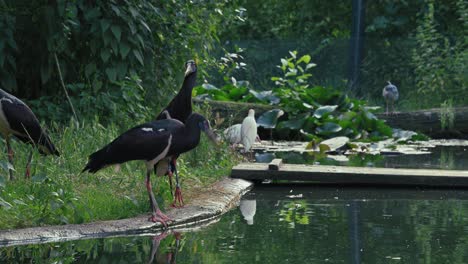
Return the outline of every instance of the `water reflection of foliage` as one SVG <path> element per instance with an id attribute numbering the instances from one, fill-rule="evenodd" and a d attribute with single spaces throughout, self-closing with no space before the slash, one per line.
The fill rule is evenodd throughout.
<path id="1" fill-rule="evenodd" d="M 401 263 L 468 263 L 468 240 L 466 227 L 468 223 L 468 202 L 464 200 L 442 200 L 419 197 L 415 190 L 406 191 L 417 200 L 406 199 L 388 197 L 381 200 L 368 199 L 358 201 L 359 223 L 359 237 L 363 251 L 350 252 L 350 233 L 348 204 L 353 198 L 342 198 L 351 196 L 358 191 L 334 190 L 317 196 L 323 198 L 310 198 L 315 192 L 303 193 L 304 198 L 298 199 L 284 198 L 284 194 L 257 198 L 257 209 L 254 225 L 247 225 L 238 211 L 234 210 L 221 218 L 219 222 L 198 232 L 184 234 L 185 245 L 180 248 L 177 259 L 182 263 L 282 263 L 286 260 L 291 263 L 323 263 L 325 259 L 332 263 L 349 263 L 354 254 L 360 254 L 363 263 L 387 263 L 392 261 L 392 257 L 400 259 Z M 139 237 L 135 238 L 118 238 L 91 240 L 21 247 L 12 247 L 0 249 L 0 263 L 18 263 L 31 262 L 35 263 L 52 262 L 68 263 L 75 262 L 100 263 L 143 263 L 148 260 L 151 251 L 152 241 L 150 237 Z M 174 244 L 174 237 L 162 240 L 159 247 L 161 254 L 172 251 Z M 278 215 L 285 221 L 278 221 Z"/>
<path id="2" fill-rule="evenodd" d="M 295 224 L 308 225 L 309 223 L 309 217 L 307 214 L 308 209 L 307 202 L 304 200 L 293 200 L 295 201 L 290 201 L 285 203 L 279 213 L 280 217 L 280 221 L 284 221 L 289 224 L 288 227 L 293 228 L 295 228 Z"/>

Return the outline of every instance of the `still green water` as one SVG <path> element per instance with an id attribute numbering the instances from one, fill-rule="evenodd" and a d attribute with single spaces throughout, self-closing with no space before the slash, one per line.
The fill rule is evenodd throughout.
<path id="1" fill-rule="evenodd" d="M 0 248 L 0 263 L 219 263 L 420 263 L 468 263 L 468 190 L 458 189 L 382 188 L 369 187 L 365 188 L 350 187 L 342 188 L 306 185 L 284 185 L 272 184 L 258 186 L 244 197 L 239 207 L 223 216 L 218 222 L 196 231 L 180 233 L 168 232 L 158 236 L 142 236 L 98 239 Z M 421 168 L 442 169 L 468 169 L 468 150 L 463 147 L 436 147 L 429 155 L 373 156 L 355 156 L 343 163 L 326 158 L 294 153 L 276 153 L 277 157 L 281 157 L 289 163 L 314 163 L 357 166 Z M 262 157 L 266 161 L 273 158 L 270 153 Z"/>
<path id="2" fill-rule="evenodd" d="M 223 216 L 220 221 L 198 231 L 175 234 L 171 232 L 158 237 L 139 237 L 111 238 L 0 248 L 0 263 L 297 263 L 468 263 L 468 191 L 458 189 L 426 189 L 340 188 L 297 185 L 289 186 L 270 185 L 258 187 L 244 197 L 240 207 Z"/>

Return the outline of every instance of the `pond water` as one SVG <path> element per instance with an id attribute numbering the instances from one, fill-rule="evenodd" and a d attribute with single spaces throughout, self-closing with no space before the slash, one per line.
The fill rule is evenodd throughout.
<path id="1" fill-rule="evenodd" d="M 86 240 L 58 243 L 0 248 L 0 263 L 43 263 L 211 263 L 433 263 L 468 263 L 468 191 L 456 189 L 395 189 L 314 187 L 305 185 L 282 186 L 269 185 L 257 187 L 245 196 L 241 203 L 241 207 L 226 214 L 218 222 L 196 232 L 176 233 L 169 232 L 159 237 L 148 236 Z"/>
<path id="2" fill-rule="evenodd" d="M 322 154 L 313 153 L 283 152 L 260 152 L 255 155 L 257 162 L 269 162 L 275 158 L 282 158 L 285 163 L 300 164 L 342 165 L 351 166 L 385 167 L 392 168 L 408 168 L 441 169 L 445 169 L 468 170 L 468 146 L 438 146 L 430 149 L 430 153 L 426 154 L 410 155 L 372 155 L 368 154 L 362 155 L 352 155 L 348 156 L 348 160 L 344 161 L 333 159 L 334 156 L 329 156 Z"/>
<path id="3" fill-rule="evenodd" d="M 224 215 L 215 223 L 195 231 L 176 233 L 172 231 L 156 236 L 142 236 L 96 239 L 36 245 L 0 247 L 0 263 L 296 263 L 468 263 L 468 189 L 443 189 L 348 187 L 341 188 L 327 186 L 270 184 L 257 186 L 242 199 L 240 207 Z M 372 166 L 397 166 L 455 169 L 467 168 L 463 161 L 468 160 L 464 149 L 441 148 L 438 156 L 405 156 L 389 157 L 373 162 Z"/>

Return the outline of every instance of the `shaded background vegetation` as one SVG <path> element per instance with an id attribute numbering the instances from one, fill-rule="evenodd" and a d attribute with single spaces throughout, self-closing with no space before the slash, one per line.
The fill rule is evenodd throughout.
<path id="1" fill-rule="evenodd" d="M 220 81 L 226 73 L 219 58 L 226 51 L 236 52 L 238 46 L 243 49 L 244 70 L 236 71 L 237 79 L 247 80 L 258 90 L 270 90 L 273 83 L 270 78 L 280 73 L 275 65 L 293 49 L 302 54 L 310 54 L 317 65 L 309 82 L 315 85 L 331 86 L 345 90 L 348 77 L 349 41 L 351 32 L 352 6 L 349 2 L 308 0 L 288 1 L 269 0 L 259 1 L 246 0 L 224 1 L 134 1 L 129 0 L 95 1 L 80 0 L 24 1 L 0 0 L 0 85 L 21 98 L 34 99 L 33 108 L 40 116 L 55 120 L 67 120 L 70 115 L 70 108 L 63 99 L 63 91 L 59 80 L 57 61 L 79 116 L 99 114 L 114 116 L 117 110 L 135 118 L 142 112 L 149 111 L 146 107 L 159 107 L 168 101 L 180 85 L 183 64 L 187 59 L 196 58 L 200 66 L 200 80 Z M 447 101 L 455 105 L 467 104 L 465 94 L 468 74 L 466 67 L 467 58 L 468 4 L 462 0 L 439 1 L 431 0 L 405 1 L 376 0 L 366 2 L 364 58 L 361 70 L 361 84 L 353 94 L 381 104 L 381 89 L 387 80 L 397 83 L 402 95 L 401 106 L 406 109 L 438 106 Z"/>

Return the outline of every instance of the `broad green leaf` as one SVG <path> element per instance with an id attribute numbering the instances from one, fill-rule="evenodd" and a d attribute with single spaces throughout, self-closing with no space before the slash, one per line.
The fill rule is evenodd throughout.
<path id="1" fill-rule="evenodd" d="M 110 26 L 110 21 L 106 19 L 102 19 L 100 22 L 102 32 L 105 32 Z"/>
<path id="2" fill-rule="evenodd" d="M 103 49 L 100 54 L 102 61 L 106 63 L 109 59 L 111 55 L 110 51 L 108 50 L 110 49 Z"/>
<path id="3" fill-rule="evenodd" d="M 287 60 L 282 58 L 281 61 L 283 67 L 286 67 L 288 65 L 288 61 Z"/>
<path id="4" fill-rule="evenodd" d="M 283 115 L 284 113 L 284 111 L 280 109 L 272 109 L 274 110 L 270 110 L 262 114 L 257 120 L 257 126 L 258 126 L 270 129 L 275 128 L 279 117 Z"/>
<path id="5" fill-rule="evenodd" d="M 111 28 L 111 30 L 114 36 L 117 40 L 119 42 L 120 42 L 121 36 L 122 31 L 120 27 L 116 25 L 112 25 Z"/>
<path id="6" fill-rule="evenodd" d="M 293 130 L 297 130 L 301 128 L 305 122 L 307 118 L 308 117 L 304 117 L 298 119 L 285 121 L 281 122 L 278 124 L 278 128 L 287 128 Z"/>
<path id="7" fill-rule="evenodd" d="M 120 46 L 120 54 L 123 60 L 124 59 L 125 59 L 130 51 L 130 46 L 124 41 L 122 41 L 119 46 Z"/>
<path id="8" fill-rule="evenodd" d="M 86 64 L 85 70 L 85 74 L 87 78 L 91 78 L 89 77 L 94 73 L 95 73 L 97 68 L 95 63 L 91 63 L 87 65 Z"/>
<path id="9" fill-rule="evenodd" d="M 316 128 L 316 132 L 319 134 L 326 135 L 330 135 L 334 133 L 338 132 L 342 130 L 342 127 L 339 125 L 335 123 L 330 122 L 326 122 L 321 126 Z"/>
<path id="10" fill-rule="evenodd" d="M 326 115 L 334 111 L 337 107 L 337 105 L 326 105 L 318 108 L 314 113 L 314 117 L 319 118 L 321 118 Z"/>
<path id="11" fill-rule="evenodd" d="M 289 55 L 290 54 L 292 58 L 296 59 L 297 51 L 289 51 Z"/>
<path id="12" fill-rule="evenodd" d="M 143 67 L 144 65 L 143 58 L 139 50 L 134 49 L 133 52 L 133 53 L 135 57 Z"/>
<path id="13" fill-rule="evenodd" d="M 220 90 L 215 86 L 213 85 L 208 83 L 204 83 L 202 86 L 204 89 L 209 90 Z"/>
<path id="14" fill-rule="evenodd" d="M 105 71 L 108 77 L 111 82 L 115 82 L 116 81 L 117 73 L 115 68 L 106 68 L 106 70 Z"/>
<path id="15" fill-rule="evenodd" d="M 310 68 L 318 66 L 314 63 L 310 63 L 306 65 L 306 70 L 310 69 Z"/>
<path id="16" fill-rule="evenodd" d="M 311 56 L 309 55 L 305 55 L 301 57 L 297 62 L 297 64 L 302 63 L 300 62 L 305 62 L 306 64 L 310 64 L 309 63 L 311 59 Z"/>

